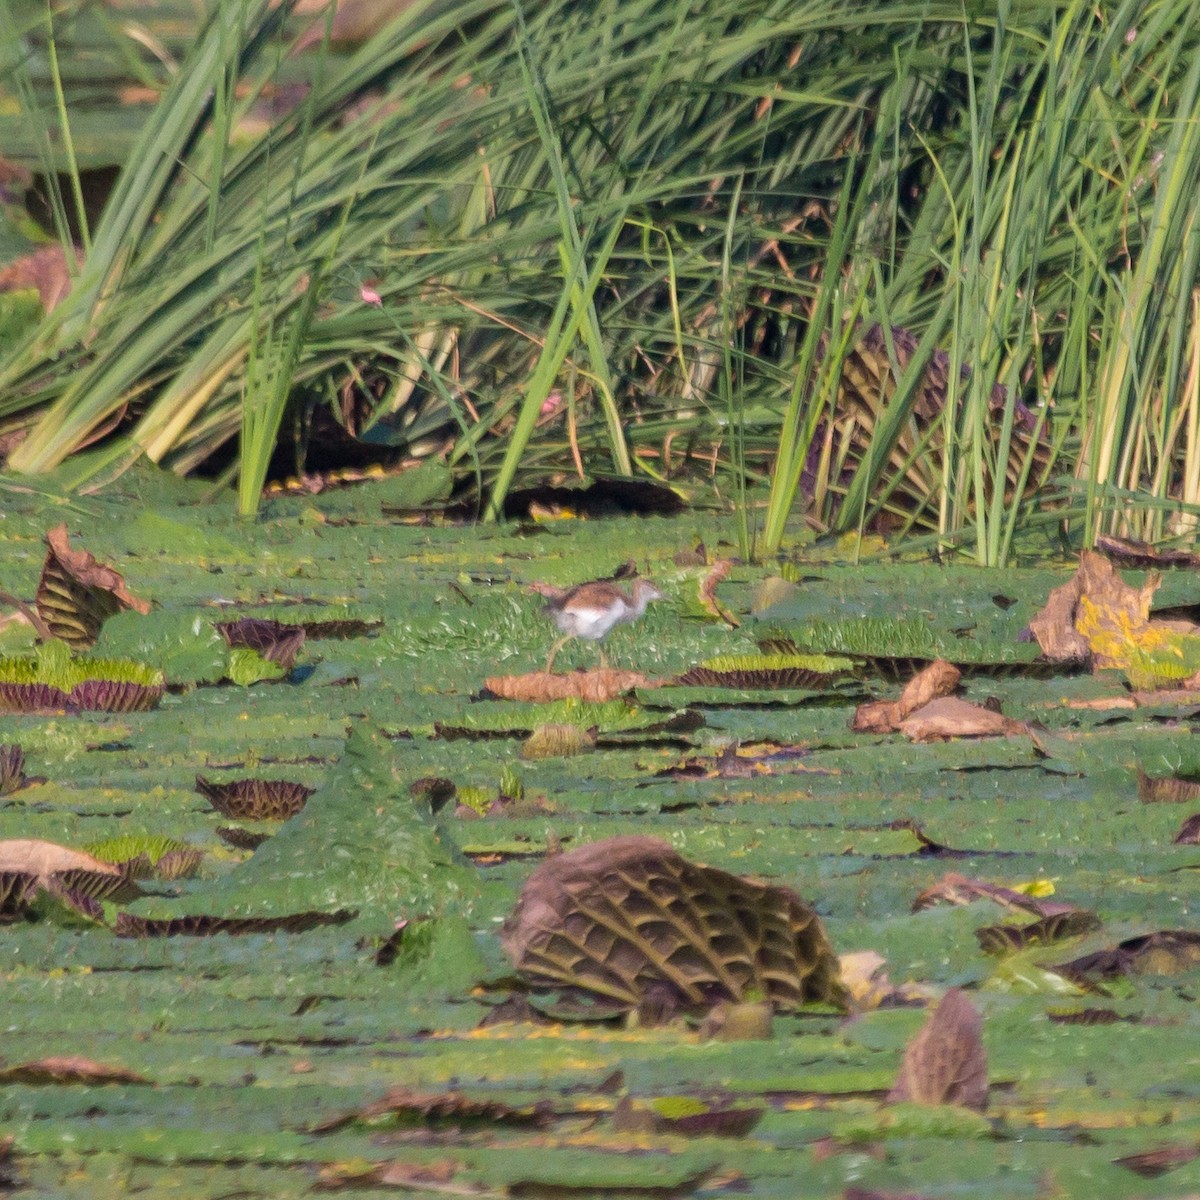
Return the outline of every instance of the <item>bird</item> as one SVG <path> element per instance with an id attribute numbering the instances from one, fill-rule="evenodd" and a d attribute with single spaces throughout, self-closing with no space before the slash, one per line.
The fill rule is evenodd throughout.
<path id="1" fill-rule="evenodd" d="M 547 588 L 540 589 L 549 599 L 542 611 L 550 616 L 563 636 L 552 645 L 546 664 L 546 673 L 550 673 L 557 653 L 567 641 L 577 638 L 601 642 L 615 625 L 634 622 L 643 615 L 650 602 L 664 597 L 652 582 L 639 578 L 633 581 L 631 592 L 626 592 L 613 582 L 605 580 L 584 583 L 564 591 L 552 591 Z M 600 655 L 601 667 L 608 666 L 602 646 Z"/>

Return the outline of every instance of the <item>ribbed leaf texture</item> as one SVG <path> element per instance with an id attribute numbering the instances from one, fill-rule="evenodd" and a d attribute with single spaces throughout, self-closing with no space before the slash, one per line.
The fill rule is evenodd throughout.
<path id="1" fill-rule="evenodd" d="M 95 644 L 104 621 L 117 612 L 132 609 L 145 614 L 150 605 L 128 593 L 121 575 L 112 568 L 100 563 L 87 550 L 76 550 L 69 546 L 66 525 L 60 525 L 46 534 L 48 550 L 36 595 L 36 610 L 53 635 L 76 649 L 87 648 Z"/>
<path id="2" fill-rule="evenodd" d="M 263 832 L 249 830 L 235 826 L 219 826 L 216 831 L 217 835 L 225 842 L 236 849 L 253 851 L 269 839 L 270 834 Z"/>
<path id="3" fill-rule="evenodd" d="M 331 620 L 304 622 L 300 625 L 309 640 L 344 640 L 360 637 L 379 630 L 385 623 L 380 619 L 367 620 L 354 618 L 344 618 Z"/>
<path id="4" fill-rule="evenodd" d="M 109 900 L 115 903 L 127 903 L 143 894 L 134 881 L 121 874 L 113 875 L 80 868 L 54 872 L 49 878 L 67 892 L 96 900 Z"/>
<path id="5" fill-rule="evenodd" d="M 9 794 L 18 790 L 26 784 L 26 777 L 24 773 L 24 750 L 19 744 L 0 744 L 0 796 Z"/>
<path id="6" fill-rule="evenodd" d="M 528 880 L 500 938 L 518 971 L 536 988 L 580 994 L 633 1008 L 648 995 L 670 990 L 680 1009 L 704 1011 L 723 1000 L 740 1001 L 756 994 L 769 1000 L 777 1010 L 793 1010 L 810 1001 L 845 1005 L 837 958 L 814 911 L 790 889 L 760 883 L 683 859 L 664 842 L 646 837 L 620 837 L 593 843 L 546 861 Z"/>
<path id="7" fill-rule="evenodd" d="M 854 667 L 849 659 L 815 654 L 761 654 L 738 656 L 724 656 L 708 660 L 682 674 L 676 682 L 682 686 L 725 687 L 744 689 L 772 688 L 781 689 L 818 689 L 829 686 Z"/>
<path id="8" fill-rule="evenodd" d="M 163 673 L 144 664 L 125 660 L 73 658 L 63 642 L 53 641 L 40 647 L 37 657 L 0 658 L 0 711 L 23 712 L 70 710 L 121 712 L 146 711 L 155 707 L 165 691 Z"/>
<path id="9" fill-rule="evenodd" d="M 157 706 L 166 690 L 162 683 L 148 685 L 143 683 L 109 679 L 92 679 L 76 685 L 68 695 L 68 704 L 84 711 L 96 711 L 124 713 L 149 711 Z"/>
<path id="10" fill-rule="evenodd" d="M 309 912 L 292 914 L 279 917 L 254 917 L 246 918 L 191 915 L 172 918 L 147 918 L 124 912 L 118 913 L 113 929 L 118 937 L 141 938 L 181 936 L 206 937 L 221 933 L 235 936 L 278 932 L 299 933 L 323 926 L 344 924 L 357 914 L 351 910 L 339 910 L 331 913 Z"/>
<path id="11" fill-rule="evenodd" d="M 218 783 L 196 776 L 194 789 L 209 800 L 215 810 L 228 818 L 238 820 L 285 820 L 301 811 L 314 789 L 293 781 L 249 778 L 222 783 Z"/>
<path id="12" fill-rule="evenodd" d="M 0 919 L 11 917 L 19 913 L 27 904 L 39 886 L 39 877 L 35 872 L 16 870 L 0 870 Z"/>
<path id="13" fill-rule="evenodd" d="M 170 880 L 181 878 L 194 873 L 203 856 L 202 850 L 170 837 L 151 834 L 131 834 L 88 845 L 85 849 L 95 857 L 121 867 L 127 877 L 131 879 L 155 878 Z"/>
<path id="14" fill-rule="evenodd" d="M 215 625 L 232 649 L 253 649 L 266 660 L 290 671 L 306 638 L 305 626 L 288 624 L 273 619 L 251 618 L 242 618 L 231 622 L 220 622 Z"/>
<path id="15" fill-rule="evenodd" d="M 68 695 L 59 689 L 45 684 L 29 683 L 15 683 L 0 681 L 0 712 L 17 713 L 42 712 L 64 710 L 70 707 Z"/>

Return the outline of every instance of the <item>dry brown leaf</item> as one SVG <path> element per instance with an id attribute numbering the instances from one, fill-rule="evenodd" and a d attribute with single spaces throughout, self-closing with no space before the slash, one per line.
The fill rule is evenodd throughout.
<path id="1" fill-rule="evenodd" d="M 1171 647 L 1182 636 L 1194 635 L 1198 628 L 1189 621 L 1150 620 L 1152 598 L 1160 583 L 1160 576 L 1151 573 L 1140 588 L 1125 583 L 1107 557 L 1094 551 L 1084 551 L 1076 574 L 1066 583 L 1052 591 L 1045 606 L 1030 623 L 1030 629 L 1046 657 L 1057 661 L 1090 659 L 1095 667 L 1126 667 L 1141 654 Z"/>
<path id="2" fill-rule="evenodd" d="M 662 682 L 648 678 L 639 672 L 609 668 L 579 670 L 565 674 L 540 671 L 519 675 L 488 677 L 485 681 L 486 689 L 499 698 L 527 702 L 545 702 L 573 698 L 598 703 L 608 701 L 635 689 L 661 687 Z"/>
<path id="3" fill-rule="evenodd" d="M 921 892 L 913 903 L 912 911 L 917 912 L 939 903 L 965 905 L 981 898 L 989 899 L 1007 908 L 1028 912 L 1040 917 L 1048 917 L 1078 911 L 1075 905 L 1035 897 L 1006 887 L 967 877 L 955 872 L 947 872 L 938 882 Z"/>
<path id="4" fill-rule="evenodd" d="M 1163 930 L 1126 939 L 1115 945 L 1075 959 L 1052 969 L 1069 977 L 1082 976 L 1109 978 L 1120 975 L 1174 975 L 1194 970 L 1200 962 L 1200 933 L 1192 930 Z"/>
<path id="5" fill-rule="evenodd" d="M 947 992 L 934 1012 L 906 1049 L 897 1081 L 888 1097 L 891 1102 L 907 1101 L 927 1105 L 954 1104 L 981 1112 L 986 1109 L 988 1096 L 987 1063 L 981 1036 L 982 1018 L 963 990 L 955 988 Z"/>
<path id="6" fill-rule="evenodd" d="M 1200 800 L 1200 779 L 1178 776 L 1149 777 L 1140 767 L 1137 773 L 1139 799 L 1143 804 L 1156 803 L 1190 803 Z"/>
<path id="7" fill-rule="evenodd" d="M 842 981 L 851 997 L 853 1008 L 860 1012 L 876 1009 L 883 1004 L 925 1004 L 936 997 L 931 989 L 924 985 L 908 983 L 899 986 L 893 985 L 884 969 L 887 960 L 874 951 L 866 950 L 840 955 L 839 960 Z"/>
<path id="8" fill-rule="evenodd" d="M 1053 661 L 1085 661 L 1090 658 L 1091 650 L 1088 641 L 1075 627 L 1075 613 L 1081 590 L 1081 578 L 1077 573 L 1065 583 L 1051 592 L 1043 608 L 1030 622 L 1029 628 L 1045 657 Z"/>
<path id="9" fill-rule="evenodd" d="M 899 701 L 900 714 L 902 719 L 936 699 L 952 695 L 961 680 L 961 671 L 951 663 L 939 658 L 916 674 L 903 689 Z"/>
<path id="10" fill-rule="evenodd" d="M 1118 566 L 1127 569 L 1151 569 L 1161 566 L 1176 568 L 1200 569 L 1200 555 L 1179 550 L 1162 550 L 1142 541 L 1100 534 L 1095 541 L 1095 549 L 1104 554 Z"/>
<path id="11" fill-rule="evenodd" d="M 935 699 L 951 695 L 957 687 L 962 673 L 948 661 L 937 659 L 921 670 L 906 685 L 897 701 L 874 701 L 858 706 L 850 726 L 855 732 L 895 733 L 907 717 Z"/>
<path id="12" fill-rule="evenodd" d="M 332 1132 L 360 1120 L 371 1121 L 390 1115 L 425 1122 L 483 1122 L 490 1125 L 499 1125 L 544 1127 L 552 1121 L 553 1113 L 548 1101 L 516 1108 L 498 1100 L 471 1098 L 459 1091 L 424 1092 L 402 1086 L 391 1089 L 379 1100 L 322 1122 L 311 1130 L 315 1133 Z"/>
<path id="13" fill-rule="evenodd" d="M 37 289 L 43 309 L 49 313 L 69 294 L 72 278 L 62 246 L 56 243 L 30 252 L 0 268 L 0 292 Z M 76 250 L 76 261 L 79 265 L 83 260 L 82 251 Z"/>
<path id="14" fill-rule="evenodd" d="M 1124 1167 L 1143 1177 L 1155 1178 L 1174 1168 L 1188 1163 L 1200 1156 L 1200 1144 L 1186 1143 L 1163 1147 L 1150 1151 L 1134 1154 L 1113 1160 L 1114 1164 Z"/>
<path id="15" fill-rule="evenodd" d="M 130 609 L 146 615 L 150 610 L 150 604 L 128 593 L 123 577 L 114 569 L 98 562 L 89 551 L 73 549 L 69 544 L 67 526 L 62 524 L 45 534 L 48 550 L 38 587 L 35 601 L 37 613 L 52 634 L 76 648 L 86 648 L 95 644 L 104 620 L 120 611 Z"/>
<path id="16" fill-rule="evenodd" d="M 373 1187 L 390 1187 L 421 1194 L 474 1197 L 484 1200 L 491 1197 L 501 1200 L 504 1193 L 491 1191 L 481 1184 L 453 1182 L 462 1165 L 452 1160 L 440 1160 L 424 1163 L 393 1160 L 376 1164 L 365 1170 L 357 1165 L 330 1164 L 322 1169 L 313 1190 L 320 1192 L 363 1189 Z"/>
<path id="17" fill-rule="evenodd" d="M 0 841 L 0 871 L 19 871 L 36 875 L 43 882 L 55 874 L 67 871 L 86 871 L 123 878 L 122 872 L 118 867 L 80 851 L 73 850 L 53 842 L 28 839 L 10 839 Z"/>
<path id="18" fill-rule="evenodd" d="M 1079 572 L 1081 590 L 1075 616 L 1075 628 L 1088 639 L 1096 667 L 1123 666 L 1128 662 L 1131 644 L 1144 636 L 1149 628 L 1152 599 L 1162 579 L 1156 574 L 1150 574 L 1140 589 L 1123 582 L 1107 557 L 1086 550 L 1081 557 Z"/>
<path id="19" fill-rule="evenodd" d="M 946 740 L 957 737 L 976 737 L 997 736 L 1029 732 L 1024 723 L 1010 719 L 997 712 L 952 696 L 944 696 L 930 702 L 900 722 L 898 729 L 914 741 L 921 742 Z"/>
<path id="20" fill-rule="evenodd" d="M 1173 840 L 1174 844 L 1183 844 L 1187 845 L 1200 844 L 1200 814 L 1194 814 L 1185 820 L 1180 829 Z"/>
<path id="21" fill-rule="evenodd" d="M 865 733 L 895 733 L 900 720 L 898 701 L 887 700 L 865 702 L 857 707 L 850 724 L 851 731 Z"/>
<path id="22" fill-rule="evenodd" d="M 0 1084 L 42 1085 L 47 1084 L 86 1084 L 93 1085 L 113 1083 L 152 1085 L 152 1081 L 138 1072 L 119 1066 L 106 1065 L 84 1057 L 74 1056 L 44 1057 L 38 1060 L 0 1068 Z"/>

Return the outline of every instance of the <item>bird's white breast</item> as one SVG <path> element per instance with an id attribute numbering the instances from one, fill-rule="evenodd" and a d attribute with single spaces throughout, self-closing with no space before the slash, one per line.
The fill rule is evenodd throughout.
<path id="1" fill-rule="evenodd" d="M 577 608 L 567 607 L 555 614 L 555 620 L 558 627 L 564 634 L 570 634 L 583 639 L 600 640 L 610 631 L 613 626 L 625 620 L 631 609 L 623 602 L 617 602 L 609 608 L 599 609 L 581 607 Z"/>

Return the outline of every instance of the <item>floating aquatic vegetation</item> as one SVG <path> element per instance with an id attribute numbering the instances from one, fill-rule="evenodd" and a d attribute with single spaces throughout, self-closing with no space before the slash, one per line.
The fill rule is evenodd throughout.
<path id="1" fill-rule="evenodd" d="M 852 671 L 854 664 L 848 658 L 819 654 L 764 654 L 740 656 L 725 656 L 709 659 L 681 674 L 675 682 L 681 686 L 724 687 L 746 689 L 819 689 L 829 687 Z"/>
<path id="2" fill-rule="evenodd" d="M 165 682 L 161 672 L 139 663 L 122 660 L 74 657 L 65 643 L 55 640 L 39 646 L 36 657 L 0 658 L 0 711 L 21 712 L 88 710 L 111 712 L 133 712 L 150 710 L 159 703 L 165 690 Z"/>
<path id="3" fill-rule="evenodd" d="M 1121 975 L 1174 975 L 1193 970 L 1200 964 L 1200 932 L 1189 930 L 1163 930 L 1125 939 L 1114 946 L 1091 953 L 1054 968 L 1071 979 L 1075 976 L 1109 978 Z"/>
<path id="4" fill-rule="evenodd" d="M 837 960 L 815 913 L 791 889 L 763 884 L 685 860 L 660 840 L 644 837 L 619 837 L 596 842 L 547 860 L 527 881 L 500 937 L 517 970 L 537 989 L 555 989 L 616 1010 L 635 1008 L 651 995 L 665 995 L 676 1008 L 702 1012 L 722 1000 L 740 1001 L 758 992 L 780 1010 L 791 1010 L 809 1002 L 844 1004 Z"/>
<path id="5" fill-rule="evenodd" d="M 648 689 L 661 686 L 660 682 L 652 680 L 637 671 L 604 667 L 563 673 L 536 671 L 520 675 L 490 676 L 483 683 L 487 692 L 500 699 L 540 703 L 574 699 L 595 704 L 602 704 L 639 689 Z"/>
<path id="6" fill-rule="evenodd" d="M 279 932 L 300 933 L 322 926 L 344 924 L 356 916 L 356 911 L 343 909 L 332 912 L 299 912 L 276 917 L 227 917 L 199 914 L 170 918 L 145 917 L 123 911 L 117 915 L 113 928 L 117 937 L 134 938 L 172 937 L 181 936 L 206 937 L 222 933 L 236 936 Z"/>
<path id="7" fill-rule="evenodd" d="M 585 753 L 595 748 L 597 737 L 595 729 L 583 729 L 576 724 L 548 723 L 533 730 L 523 743 L 520 753 L 522 758 L 530 760 L 572 756 Z"/>
<path id="8" fill-rule="evenodd" d="M 373 1128 L 382 1127 L 384 1118 L 392 1118 L 391 1125 L 411 1124 L 428 1125 L 452 1122 L 455 1126 L 483 1124 L 488 1127 L 499 1125 L 544 1128 L 555 1119 L 551 1106 L 545 1102 L 518 1107 L 494 1099 L 470 1097 L 460 1091 L 426 1092 L 400 1086 L 392 1088 L 381 1098 L 358 1109 L 323 1120 L 310 1131 L 314 1133 L 333 1132 L 359 1122 L 367 1123 Z"/>
<path id="9" fill-rule="evenodd" d="M 236 849 L 254 851 L 271 837 L 271 833 L 258 830 L 250 830 L 236 826 L 219 826 L 216 830 L 217 835 L 227 844 Z"/>
<path id="10" fill-rule="evenodd" d="M 174 838 L 150 834 L 127 834 L 86 845 L 85 850 L 96 858 L 120 867 L 130 879 L 156 878 L 163 880 L 173 880 L 193 875 L 203 858 L 203 850 Z"/>
<path id="11" fill-rule="evenodd" d="M 67 527 L 64 523 L 45 534 L 48 550 L 36 594 L 36 611 L 49 636 L 60 639 L 76 649 L 85 649 L 95 644 L 104 621 L 122 610 L 131 609 L 143 614 L 150 612 L 150 604 L 129 594 L 121 575 L 111 567 L 100 563 L 88 551 L 73 549 L 69 543 Z"/>
<path id="12" fill-rule="evenodd" d="M 279 779 L 246 778 L 219 783 L 196 775 L 195 790 L 208 799 L 214 809 L 222 815 L 232 820 L 286 820 L 302 810 L 315 789 L 294 781 Z"/>
<path id="13" fill-rule="evenodd" d="M 43 890 L 77 908 L 75 895 L 86 901 L 128 902 L 142 893 L 121 868 L 92 855 L 52 842 L 35 839 L 10 839 L 0 841 L 0 913 L 8 917 L 21 913 Z M 90 917 L 95 911 L 86 905 Z"/>
<path id="14" fill-rule="evenodd" d="M 1189 803 L 1200 801 L 1200 777 L 1188 775 L 1175 775 L 1152 777 L 1139 768 L 1137 774 L 1139 800 L 1143 803 Z"/>
<path id="15" fill-rule="evenodd" d="M 959 637 L 937 629 L 921 618 L 865 617 L 831 621 L 812 621 L 760 638 L 760 645 L 777 653 L 814 653 L 849 656 L 859 667 L 890 678 L 907 676 L 933 660 L 943 659 L 956 665 L 964 674 L 997 676 L 1017 674 L 1039 677 L 1062 673 L 1068 667 L 1045 658 L 1037 645 L 1027 642 L 1006 642 L 990 638 Z"/>
<path id="16" fill-rule="evenodd" d="M 988 954 L 998 956 L 1019 952 L 1034 946 L 1048 945 L 1100 929 L 1101 923 L 1095 913 L 1079 909 L 1070 912 L 1050 915 L 1023 926 L 1003 924 L 976 929 L 976 936 L 982 950 Z"/>
<path id="17" fill-rule="evenodd" d="M 1103 554 L 1084 550 L 1077 572 L 1068 582 L 1053 590 L 1041 612 L 1030 622 L 1030 630 L 1048 659 L 1090 660 L 1095 669 L 1122 668 L 1134 689 L 1149 690 L 1181 686 L 1200 672 L 1200 628 L 1187 621 L 1152 619 L 1151 603 L 1162 579 L 1151 574 L 1139 588 L 1126 583 Z"/>
<path id="18" fill-rule="evenodd" d="M 253 618 L 243 618 L 232 621 L 216 623 L 216 627 L 233 650 L 248 650 L 256 652 L 262 658 L 280 668 L 283 673 L 290 671 L 295 664 L 296 658 L 306 639 L 306 631 L 302 625 L 287 624 L 273 619 Z"/>
<path id="19" fill-rule="evenodd" d="M 79 1056 L 54 1056 L 22 1063 L 0 1066 L 0 1085 L 19 1085 L 32 1086 L 85 1084 L 91 1086 L 110 1084 L 135 1085 L 152 1085 L 152 1081 L 140 1073 L 118 1065 L 106 1064 Z"/>

